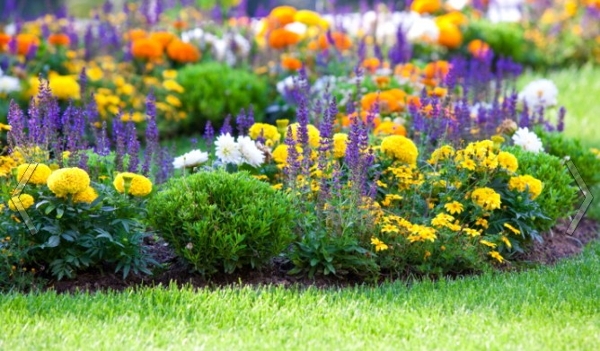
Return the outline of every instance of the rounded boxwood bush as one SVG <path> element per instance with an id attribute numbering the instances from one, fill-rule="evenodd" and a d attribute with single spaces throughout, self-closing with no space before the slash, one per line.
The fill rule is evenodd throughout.
<path id="1" fill-rule="evenodd" d="M 263 266 L 290 245 L 293 237 L 294 212 L 287 195 L 274 189 L 268 184 L 253 178 L 246 172 L 229 173 L 221 170 L 201 172 L 181 178 L 173 178 L 148 203 L 151 224 L 174 249 L 177 255 L 192 265 L 194 270 L 204 275 L 208 275 L 218 272 L 233 273 L 237 268 L 248 267 L 257 268 Z"/>
<path id="2" fill-rule="evenodd" d="M 182 95 L 182 102 L 188 113 L 188 117 L 183 126 L 187 128 L 202 128 L 208 120 L 215 126 L 220 126 L 228 113 L 235 117 L 243 109 L 247 109 L 252 105 L 255 112 L 255 119 L 260 121 L 269 102 L 269 86 L 265 79 L 245 70 L 233 68 L 225 64 L 214 62 L 187 66 L 178 72 L 178 81 L 186 91 Z"/>

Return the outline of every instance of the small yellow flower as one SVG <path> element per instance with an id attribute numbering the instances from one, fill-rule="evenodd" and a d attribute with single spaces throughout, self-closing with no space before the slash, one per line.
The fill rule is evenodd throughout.
<path id="1" fill-rule="evenodd" d="M 177 75 L 177 70 L 166 70 L 162 72 L 162 75 L 164 79 L 176 79 Z"/>
<path id="2" fill-rule="evenodd" d="M 489 227 L 488 221 L 486 219 L 482 218 L 478 218 L 475 223 L 475 225 L 482 227 L 486 229 Z"/>
<path id="3" fill-rule="evenodd" d="M 34 198 L 31 195 L 27 194 L 20 194 L 22 195 L 12 197 L 9 202 L 9 209 L 16 212 L 17 211 L 25 210 L 32 206 L 35 202 Z"/>
<path id="4" fill-rule="evenodd" d="M 383 242 L 377 238 L 373 237 L 371 239 L 371 244 L 375 246 L 375 251 L 377 252 L 386 250 L 389 248 L 388 245 Z"/>
<path id="5" fill-rule="evenodd" d="M 463 231 L 468 235 L 472 237 L 476 237 L 481 235 L 481 231 L 473 229 L 468 228 L 464 228 Z"/>
<path id="6" fill-rule="evenodd" d="M 181 107 L 182 104 L 180 100 L 176 96 L 172 95 L 167 95 L 166 100 L 167 103 L 175 107 Z"/>
<path id="7" fill-rule="evenodd" d="M 512 245 L 509 239 L 505 236 L 501 236 L 501 239 L 505 244 L 508 248 L 512 248 Z"/>
<path id="8" fill-rule="evenodd" d="M 462 204 L 456 201 L 453 201 L 453 202 L 445 204 L 444 207 L 450 214 L 458 214 L 462 213 L 464 209 Z"/>
<path id="9" fill-rule="evenodd" d="M 489 247 L 494 248 L 497 246 L 496 244 L 486 240 L 480 240 L 480 243 Z"/>
<path id="10" fill-rule="evenodd" d="M 126 183 L 128 183 L 128 194 L 135 196 L 142 197 L 148 195 L 152 190 L 152 182 L 147 178 L 142 175 L 137 174 L 128 172 L 119 173 L 114 179 L 113 184 L 116 190 L 121 193 L 125 192 Z"/>
<path id="11" fill-rule="evenodd" d="M 505 223 L 504 226 L 506 228 L 513 232 L 513 233 L 517 235 L 521 234 L 520 230 L 516 228 L 508 223 Z"/>
<path id="12" fill-rule="evenodd" d="M 490 251 L 489 254 L 492 258 L 496 259 L 499 263 L 503 263 L 504 262 L 504 258 L 501 256 L 499 252 L 495 251 Z"/>

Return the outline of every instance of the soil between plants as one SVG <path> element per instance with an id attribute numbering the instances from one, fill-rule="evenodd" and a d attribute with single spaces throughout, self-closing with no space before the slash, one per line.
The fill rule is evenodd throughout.
<path id="1" fill-rule="evenodd" d="M 313 286 L 318 288 L 351 286 L 361 284 L 361 280 L 354 278 L 340 279 L 333 277 L 318 277 L 312 279 L 290 276 L 287 272 L 292 268 L 289 262 L 279 259 L 275 259 L 270 266 L 260 271 L 252 270 L 244 270 L 230 274 L 215 275 L 208 280 L 197 274 L 191 273 L 188 267 L 176 257 L 172 249 L 163 241 L 150 240 L 145 244 L 155 260 L 161 264 L 164 268 L 156 268 L 155 273 L 151 276 L 130 275 L 124 280 L 120 274 L 114 274 L 110 268 L 103 270 L 95 269 L 82 272 L 73 280 L 50 281 L 43 289 L 63 293 L 73 293 L 79 291 L 95 292 L 112 290 L 119 291 L 134 287 L 141 287 L 168 286 L 173 283 L 179 286 L 190 285 L 197 288 L 236 285 L 241 286 L 248 285 L 252 286 L 267 285 L 298 286 Z M 572 235 L 567 234 L 570 222 L 564 220 L 559 222 L 552 231 L 545 233 L 543 243 L 535 243 L 532 250 L 525 254 L 518 255 L 512 259 L 519 266 L 551 265 L 562 259 L 579 254 L 588 242 L 600 239 L 600 223 L 590 219 L 584 218 Z M 510 269 L 515 268 L 511 266 L 503 269 Z"/>

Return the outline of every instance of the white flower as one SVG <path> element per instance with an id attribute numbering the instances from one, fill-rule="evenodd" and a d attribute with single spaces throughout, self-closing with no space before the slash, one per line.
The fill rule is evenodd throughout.
<path id="1" fill-rule="evenodd" d="M 487 16 L 490 21 L 495 23 L 502 22 L 517 22 L 521 20 L 522 15 L 521 10 L 521 6 L 524 0 L 492 0 L 489 5 L 488 9 Z"/>
<path id="2" fill-rule="evenodd" d="M 0 76 L 0 93 L 4 93 L 6 94 L 14 92 L 19 91 L 21 90 L 20 81 L 18 78 L 10 76 L 6 76 L 2 75 L 4 76 Z"/>
<path id="3" fill-rule="evenodd" d="M 227 134 L 223 134 L 218 137 L 215 142 L 216 149 L 215 154 L 223 163 L 239 164 L 242 160 L 242 156 L 238 145 L 235 141 L 233 137 L 228 133 Z"/>
<path id="4" fill-rule="evenodd" d="M 285 25 L 284 29 L 297 34 L 302 37 L 307 33 L 308 28 L 305 24 L 298 22 L 293 22 L 286 25 Z"/>
<path id="5" fill-rule="evenodd" d="M 246 136 L 239 136 L 237 141 L 242 158 L 244 162 L 254 167 L 260 166 L 264 161 L 265 157 L 262 151 L 257 147 L 255 142 L 250 137 Z"/>
<path id="6" fill-rule="evenodd" d="M 543 151 L 543 147 L 542 142 L 538 136 L 534 132 L 530 132 L 528 128 L 519 128 L 512 137 L 512 139 L 515 145 L 519 146 L 525 150 L 530 152 L 537 153 Z"/>
<path id="7" fill-rule="evenodd" d="M 518 99 L 526 104 L 529 109 L 538 109 L 541 107 L 547 107 L 556 105 L 557 103 L 558 90 L 556 86 L 551 80 L 545 79 L 540 79 L 530 82 L 519 94 Z"/>
<path id="8" fill-rule="evenodd" d="M 174 159 L 173 164 L 174 168 L 177 169 L 195 166 L 205 162 L 208 160 L 208 153 L 204 152 L 200 150 L 193 150 L 181 156 Z"/>
<path id="9" fill-rule="evenodd" d="M 447 3 L 452 9 L 457 10 L 461 10 L 467 5 L 468 1 L 469 0 L 448 0 Z"/>

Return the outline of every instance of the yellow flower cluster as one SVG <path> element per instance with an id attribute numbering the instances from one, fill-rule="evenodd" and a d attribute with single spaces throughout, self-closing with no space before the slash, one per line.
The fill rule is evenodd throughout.
<path id="1" fill-rule="evenodd" d="M 35 202 L 34 198 L 31 195 L 27 194 L 20 194 L 19 196 L 15 196 L 10 199 L 9 204 L 9 209 L 16 212 L 17 211 L 25 210 L 32 206 Z"/>
<path id="2" fill-rule="evenodd" d="M 90 186 L 89 185 L 86 189 L 73 195 L 72 199 L 74 203 L 92 203 L 98 196 L 97 191 L 96 193 L 95 189 Z"/>
<path id="3" fill-rule="evenodd" d="M 479 206 L 488 211 L 492 211 L 500 208 L 501 204 L 501 196 L 496 192 L 492 189 L 487 187 L 482 187 L 484 188 L 479 188 L 474 190 L 471 195 L 471 198 L 475 204 Z"/>
<path id="4" fill-rule="evenodd" d="M 22 164 L 17 167 L 17 181 L 26 180 L 30 184 L 39 185 L 46 184 L 48 178 L 52 172 L 52 171 L 47 165 L 43 164 Z"/>
<path id="5" fill-rule="evenodd" d="M 148 195 L 152 190 L 152 182 L 147 178 L 142 175 L 137 174 L 128 172 L 124 172 L 119 174 L 114 178 L 113 184 L 116 190 L 121 193 L 124 193 L 127 187 L 127 193 L 134 196 L 142 197 Z"/>
<path id="6" fill-rule="evenodd" d="M 448 145 L 445 145 L 433 151 L 431 155 L 429 160 L 427 162 L 430 164 L 434 165 L 440 162 L 448 159 L 454 156 L 455 154 L 455 150 L 452 146 Z"/>
<path id="7" fill-rule="evenodd" d="M 434 228 L 422 225 L 410 223 L 409 221 L 401 217 L 394 215 L 383 215 L 381 222 L 382 226 L 381 233 L 402 233 L 410 243 L 427 241 L 434 242 L 437 238 L 436 231 Z"/>
<path id="8" fill-rule="evenodd" d="M 509 190 L 516 190 L 520 192 L 524 192 L 527 190 L 531 196 L 531 199 L 534 200 L 540 195 L 543 189 L 543 183 L 539 180 L 529 175 L 511 177 L 508 184 Z"/>
<path id="9" fill-rule="evenodd" d="M 347 147 L 348 139 L 348 135 L 344 133 L 335 133 L 333 136 L 333 149 L 334 157 L 337 158 L 343 158 L 345 155 Z"/>
<path id="10" fill-rule="evenodd" d="M 403 136 L 399 135 L 393 135 L 384 138 L 381 143 L 381 151 L 397 160 L 409 165 L 415 165 L 419 153 L 417 148 L 413 141 Z"/>
<path id="11" fill-rule="evenodd" d="M 281 135 L 278 130 L 276 126 L 268 124 L 262 123 L 254 123 L 249 130 L 249 135 L 252 139 L 256 140 L 260 136 L 265 139 L 265 143 L 269 146 L 273 145 L 277 143 L 281 140 Z"/>
<path id="12" fill-rule="evenodd" d="M 68 168 L 59 169 L 51 173 L 47 180 L 47 187 L 58 197 L 65 197 L 70 194 L 73 195 L 85 191 L 90 185 L 90 177 L 84 170 L 76 167 Z"/>

